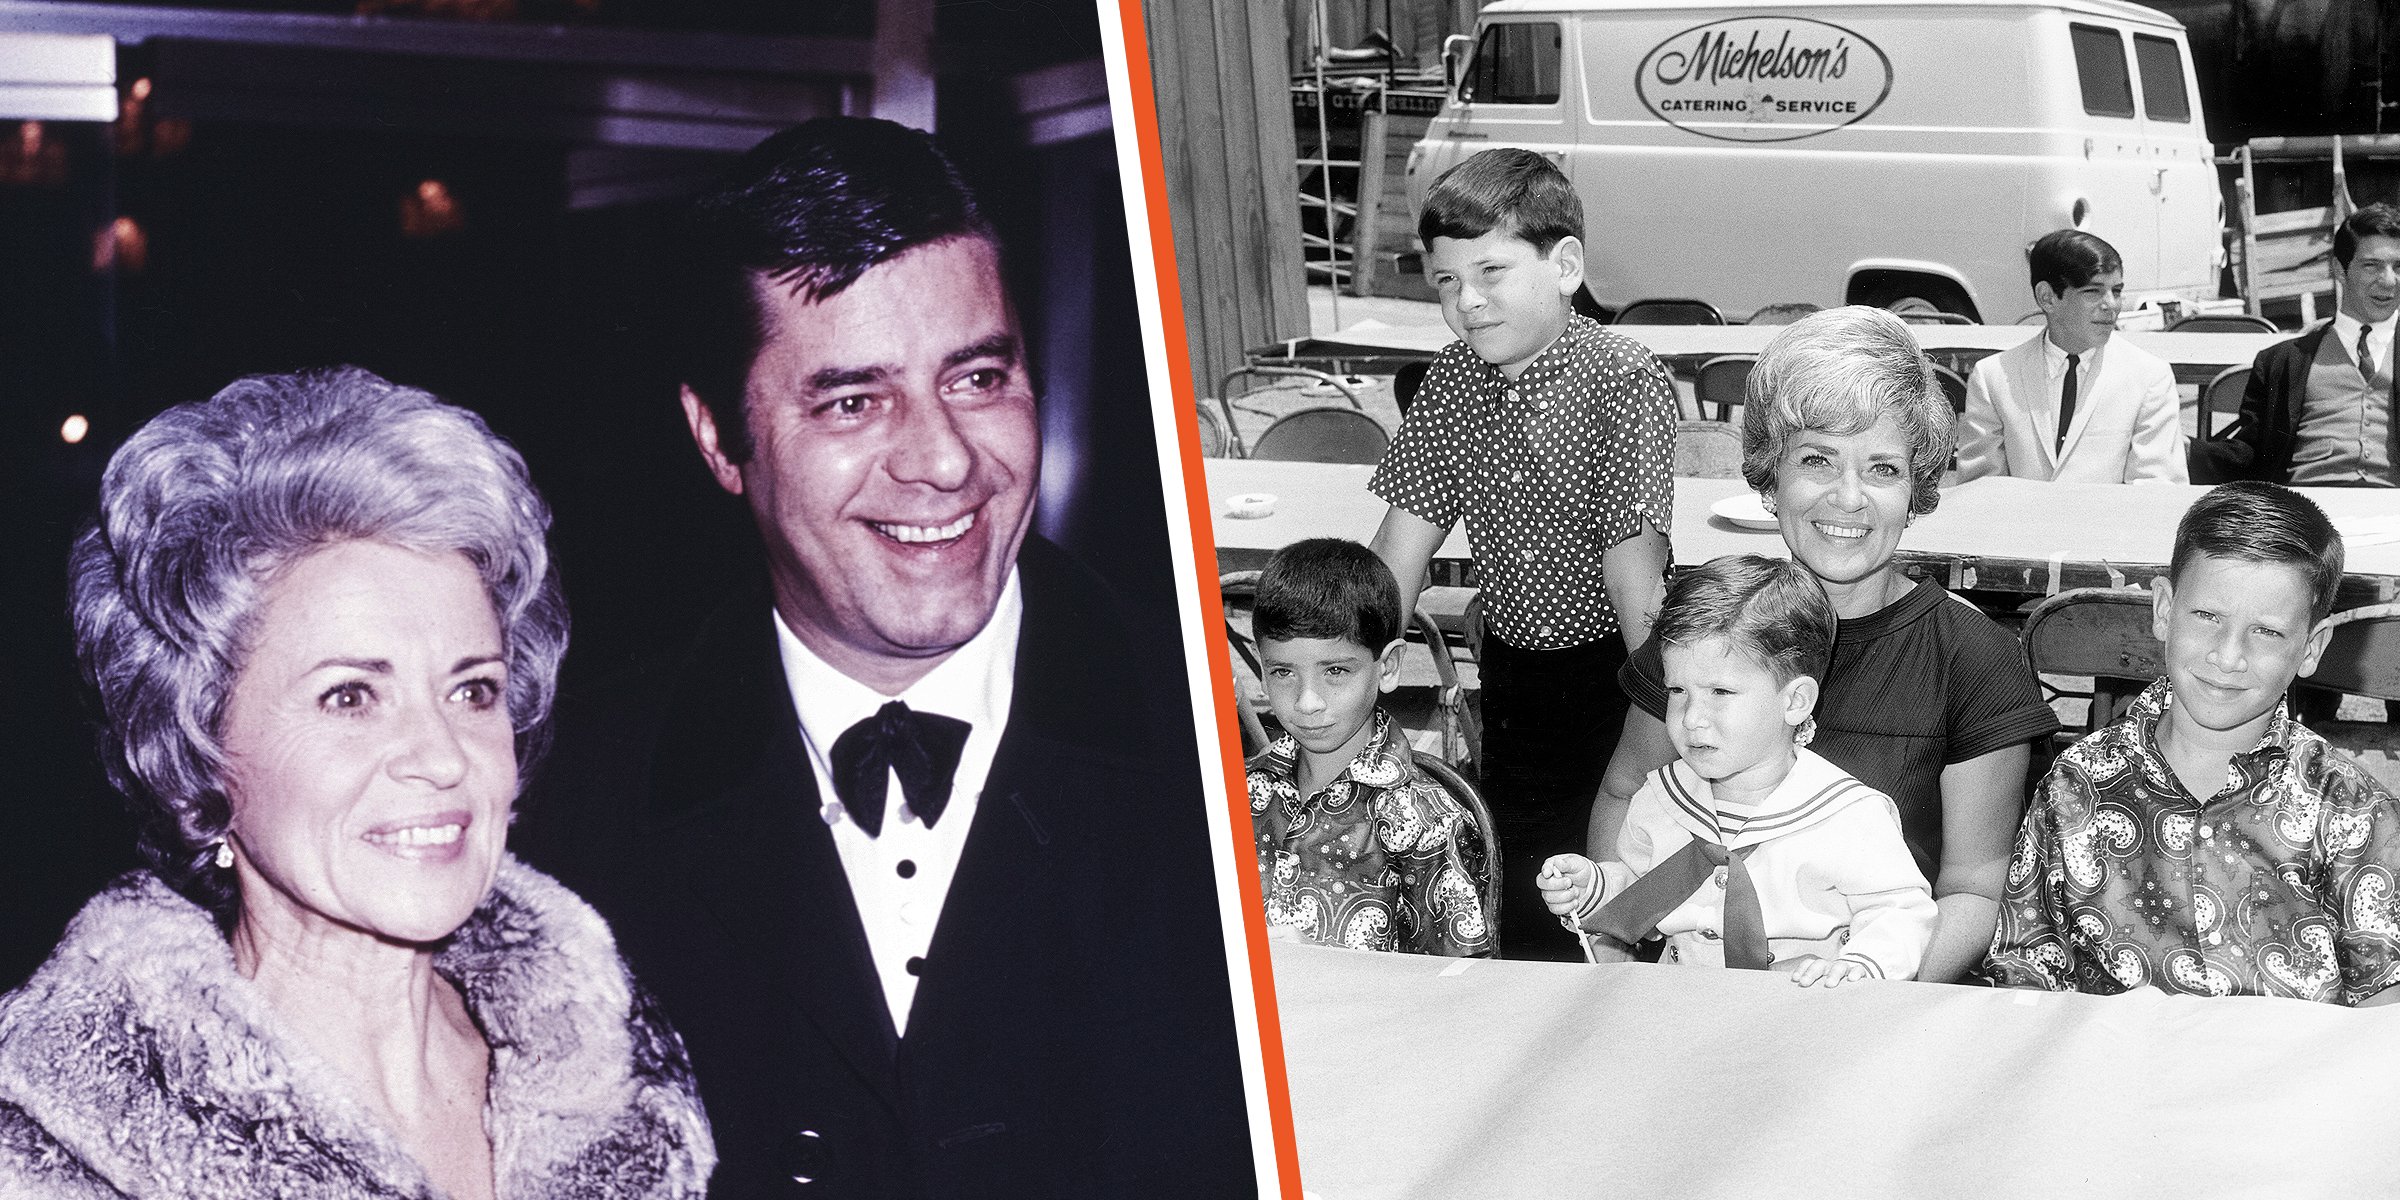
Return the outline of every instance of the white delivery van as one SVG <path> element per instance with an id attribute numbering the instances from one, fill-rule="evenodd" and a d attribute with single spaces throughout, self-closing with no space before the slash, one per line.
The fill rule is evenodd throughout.
<path id="1" fill-rule="evenodd" d="M 2074 225 L 2108 240 L 2125 259 L 2128 307 L 2213 300 L 2218 290 L 2223 210 L 2182 26 L 2158 11 L 2114 0 L 1911 0 L 1500 0 L 1482 10 L 1475 41 L 1448 99 L 1408 161 L 1411 211 L 1442 171 L 1486 147 L 1529 147 L 1561 163 L 1586 204 L 1590 289 L 1610 309 L 1644 298 L 1702 298 L 1734 318 L 1783 302 L 1893 304 L 1912 297 L 1989 324 L 2007 324 L 2035 311 L 2023 249 L 2041 234 Z"/>

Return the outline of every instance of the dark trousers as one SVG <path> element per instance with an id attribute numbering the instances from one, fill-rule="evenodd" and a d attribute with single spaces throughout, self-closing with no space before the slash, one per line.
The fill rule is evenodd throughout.
<path id="1" fill-rule="evenodd" d="M 1493 812 L 1501 863 L 1500 956 L 1580 962 L 1576 941 L 1544 907 L 1534 880 L 1546 858 L 1561 852 L 1584 852 L 1590 810 L 1619 736 L 1628 701 L 1615 679 L 1628 654 L 1622 636 L 1612 635 L 1599 642 L 1558 650 L 1525 650 L 1488 635 L 1480 658 L 1483 728 L 1482 792 Z"/>

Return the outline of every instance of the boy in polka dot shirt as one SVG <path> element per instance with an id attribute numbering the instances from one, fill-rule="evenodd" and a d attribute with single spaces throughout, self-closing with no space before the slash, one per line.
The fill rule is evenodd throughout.
<path id="1" fill-rule="evenodd" d="M 1629 649 L 1645 640 L 1664 588 L 1676 411 L 1673 383 L 1645 348 L 1573 312 L 1571 300 L 1584 280 L 1582 207 L 1569 182 L 1546 158 L 1528 151 L 1504 148 L 1475 155 L 1435 181 L 1418 227 L 1446 323 L 1459 338 L 1438 357 L 1369 487 L 1390 506 L 1373 541 L 1412 608 L 1433 554 L 1456 523 L 1466 521 L 1488 622 L 1481 661 L 1484 724 L 1483 783 L 1495 815 L 1504 879 L 1531 880 L 1549 855 L 1578 849 L 1627 704 L 1614 678 Z M 1581 956 L 1529 886 L 1510 886 L 1502 900 L 1502 955 L 1570 960 Z"/>

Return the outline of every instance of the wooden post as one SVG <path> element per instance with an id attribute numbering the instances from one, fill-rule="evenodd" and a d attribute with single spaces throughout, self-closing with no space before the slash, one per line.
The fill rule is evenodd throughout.
<path id="1" fill-rule="evenodd" d="M 1240 0 L 1144 0 L 1177 265 L 1196 396 L 1211 397 L 1225 374 L 1243 363 L 1246 348 L 1310 333 L 1293 171 L 1297 157 L 1285 70 L 1286 26 L 1281 10 Z"/>
<path id="2" fill-rule="evenodd" d="M 1380 230 L 1378 221 L 1385 183 L 1387 151 L 1387 121 L 1378 96 L 1378 103 L 1363 112 L 1359 151 L 1360 163 L 1357 192 L 1357 210 L 1352 229 L 1350 264 L 1351 269 L 1350 288 L 1352 296 L 1372 296 Z"/>

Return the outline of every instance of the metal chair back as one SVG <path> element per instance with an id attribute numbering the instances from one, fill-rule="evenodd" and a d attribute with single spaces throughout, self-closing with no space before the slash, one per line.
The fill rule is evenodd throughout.
<path id="1" fill-rule="evenodd" d="M 1249 458 L 1262 460 L 1330 462 L 1373 465 L 1379 463 L 1389 444 L 1389 436 L 1380 423 L 1366 413 L 1350 409 L 1325 407 L 1298 410 L 1282 416 L 1260 434 L 1251 448 Z"/>
<path id="2" fill-rule="evenodd" d="M 1452 766 L 1438 757 L 1421 752 L 1412 752 L 1412 759 L 1421 773 L 1441 786 L 1463 809 L 1481 837 L 1479 847 L 1460 846 L 1461 857 L 1470 871 L 1478 877 L 1479 897 L 1492 944 L 1499 944 L 1499 899 L 1501 892 L 1501 860 L 1496 841 L 1496 826 L 1490 809 L 1474 785 Z"/>
<path id="3" fill-rule="evenodd" d="M 2095 680 L 2085 730 L 2095 731 L 2114 719 L 2141 689 L 2165 673 L 2164 648 L 2152 633 L 2153 594 L 2145 589 L 2080 588 L 2046 598 L 2027 615 L 2020 638 L 2036 675 L 2088 676 Z M 2044 688 L 2059 695 L 2087 695 L 2044 681 Z"/>
<path id="4" fill-rule="evenodd" d="M 2230 437 L 2238 423 L 2241 401 L 2251 373 L 2251 367 L 2235 365 L 2220 372 L 2202 389 L 2199 408 L 2199 440 L 2219 440 Z"/>
<path id="5" fill-rule="evenodd" d="M 1937 363 L 1933 365 L 1933 370 L 1945 395 L 1953 408 L 1954 414 L 1963 414 L 1966 404 L 1968 388 L 1967 380 L 1955 370 Z"/>
<path id="6" fill-rule="evenodd" d="M 2272 322 L 2262 317 L 2245 314 L 2204 314 L 2184 317 L 2168 327 L 2167 332 L 2230 333 L 2275 333 L 2280 332 Z"/>
<path id="7" fill-rule="evenodd" d="M 2331 636 L 2314 674 L 2303 678 L 2310 684 L 2388 701 L 2400 700 L 2400 604 L 2387 603 L 2358 608 L 2335 614 Z"/>
<path id="8" fill-rule="evenodd" d="M 1203 403 L 1196 406 L 1197 425 L 1203 457 L 1223 458 L 1239 456 L 1239 448 L 1234 444 L 1231 431 L 1217 409 Z"/>
<path id="9" fill-rule="evenodd" d="M 1254 598 L 1260 573 L 1257 569 L 1221 574 L 1220 585 L 1225 613 L 1224 631 L 1228 644 L 1233 683 L 1233 699 L 1242 736 L 1244 758 L 1249 759 L 1265 749 L 1270 739 L 1261 714 L 1267 710 L 1267 701 L 1254 640 L 1235 619 L 1236 612 Z"/>
<path id="10" fill-rule="evenodd" d="M 1694 398 L 1699 417 L 1708 417 L 1708 405 L 1715 404 L 1714 419 L 1720 422 L 1730 421 L 1732 408 L 1745 402 L 1747 380 L 1756 360 L 1752 355 L 1726 355 L 1708 359 L 1701 364 L 1694 380 Z"/>
<path id="11" fill-rule="evenodd" d="M 1709 302 L 1692 299 L 1643 299 L 1634 301 L 1618 312 L 1614 323 L 1620 325 L 1722 325 L 1726 323 L 1721 313 Z"/>

